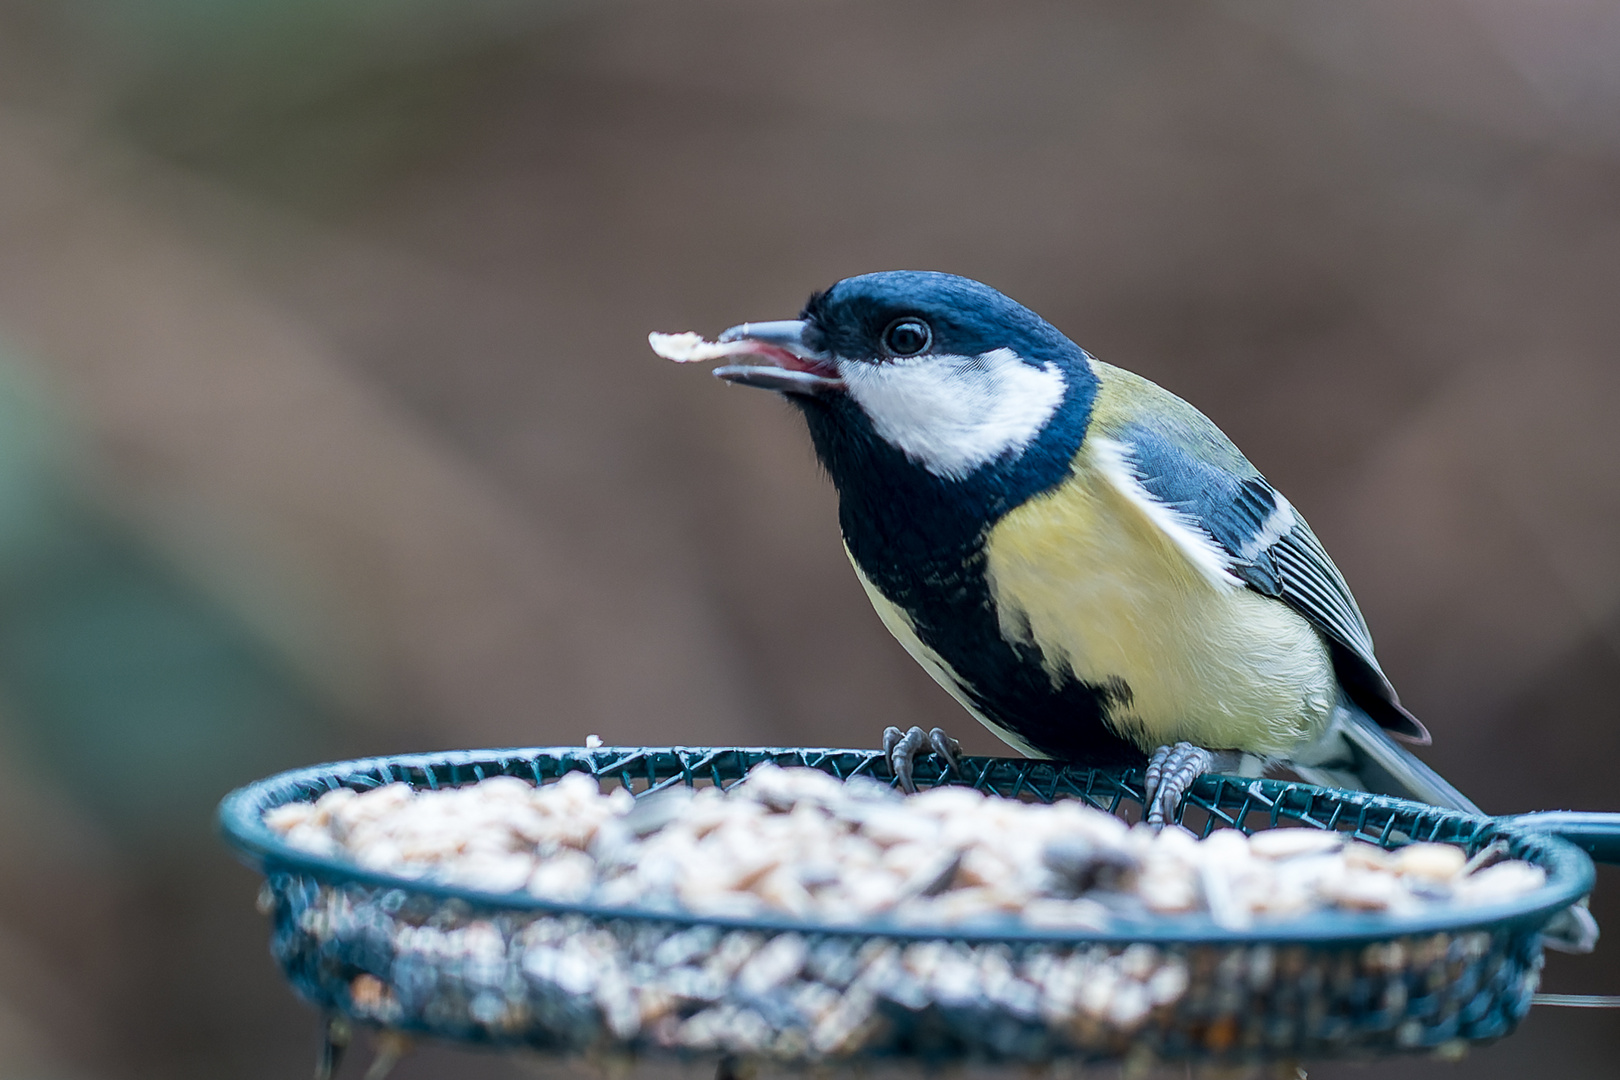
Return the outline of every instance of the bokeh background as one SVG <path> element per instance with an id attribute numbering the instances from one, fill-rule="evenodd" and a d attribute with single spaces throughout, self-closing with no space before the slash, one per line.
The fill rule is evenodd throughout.
<path id="1" fill-rule="evenodd" d="M 992 750 L 878 625 L 841 555 L 830 492 L 788 407 L 652 358 L 644 334 L 791 316 L 809 291 L 850 273 L 907 266 L 978 276 L 1034 307 L 1099 356 L 1145 373 L 1204 408 L 1309 517 L 1358 592 L 1395 685 L 1436 734 L 1428 759 L 1491 810 L 1620 807 L 1620 5 L 1608 0 L 1206 0 L 1202 3 L 762 0 L 0 0 L 0 1077 L 104 1079 L 305 1076 L 316 1026 L 270 965 L 253 880 L 213 837 L 210 809 L 228 788 L 284 767 L 363 752 L 580 742 L 872 744 L 882 724 L 945 724 Z M 1460 1061 L 1312 1067 L 1316 1077 L 1614 1077 L 1620 1050 L 1615 1014 L 1538 1009 L 1513 1039 Z M 1553 958 L 1548 990 L 1620 991 L 1620 941 L 1589 958 Z M 521 1062 L 428 1047 L 399 1076 L 519 1077 Z M 1620 875 L 1606 871 L 1593 906 L 1620 937 Z"/>

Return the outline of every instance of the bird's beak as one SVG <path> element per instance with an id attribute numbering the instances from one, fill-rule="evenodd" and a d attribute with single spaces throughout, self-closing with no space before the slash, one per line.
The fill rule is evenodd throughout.
<path id="1" fill-rule="evenodd" d="M 713 371 L 716 376 L 732 383 L 786 393 L 814 396 L 842 390 L 843 384 L 832 357 L 820 347 L 812 325 L 800 319 L 740 324 L 719 335 L 718 342 L 738 346 L 737 353 L 760 357 L 763 362 L 722 366 Z"/>

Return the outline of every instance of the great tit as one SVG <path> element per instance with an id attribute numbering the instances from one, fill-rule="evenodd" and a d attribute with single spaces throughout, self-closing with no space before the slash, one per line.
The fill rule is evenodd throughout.
<path id="1" fill-rule="evenodd" d="M 1401 704 L 1376 659 L 1369 630 L 1343 578 L 1304 519 L 1206 416 L 1141 376 L 1099 361 L 1029 309 L 977 281 L 942 273 L 897 271 L 852 276 L 811 297 L 797 320 L 746 323 L 727 330 L 705 356 L 747 360 L 714 370 L 727 382 L 780 392 L 802 412 L 820 461 L 836 486 L 846 554 L 884 625 L 943 688 L 1000 738 L 1028 756 L 1146 765 L 1149 820 L 1167 821 L 1198 774 L 1216 769 L 1251 774 L 1282 763 L 1309 781 L 1398 795 L 1477 813 L 1473 803 L 1395 740 L 1428 744 L 1427 731 Z M 888 730 L 884 743 L 904 784 L 910 785 L 913 758 L 931 748 L 953 763 L 957 744 L 942 732 Z"/>

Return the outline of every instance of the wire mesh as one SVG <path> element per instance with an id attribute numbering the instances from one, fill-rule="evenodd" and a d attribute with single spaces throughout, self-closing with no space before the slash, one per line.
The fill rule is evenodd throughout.
<path id="1" fill-rule="evenodd" d="M 1455 1049 L 1508 1034 L 1530 1006 L 1542 964 L 1540 930 L 1551 916 L 1592 887 L 1592 863 L 1580 850 L 1545 833 L 1399 800 L 1276 781 L 1205 776 L 1194 786 L 1180 816 L 1196 832 L 1302 826 L 1340 831 L 1388 848 L 1419 840 L 1460 844 L 1471 853 L 1497 841 L 1548 872 L 1543 889 L 1491 907 L 1431 910 L 1410 916 L 1332 912 L 1237 931 L 1196 915 L 1085 931 L 1033 928 L 1015 922 L 940 930 L 885 921 L 835 927 L 782 917 L 732 918 L 549 902 L 526 894 L 491 894 L 379 873 L 289 848 L 261 821 L 265 810 L 342 786 L 362 790 L 398 781 L 429 791 L 505 774 L 541 784 L 578 771 L 641 795 L 677 784 L 731 786 L 761 761 L 894 782 L 882 753 L 857 750 L 758 748 L 548 748 L 378 758 L 298 770 L 243 788 L 221 804 L 221 824 L 230 843 L 267 874 L 266 906 L 273 916 L 271 949 L 296 990 L 311 1003 L 365 1024 L 471 1042 L 571 1053 L 659 1051 L 753 1056 L 788 1063 L 903 1056 L 934 1060 L 1251 1060 Z M 1005 758 L 967 758 L 959 776 L 944 776 L 936 762 L 918 763 L 918 785 L 954 783 L 1029 801 L 1075 798 L 1131 820 L 1142 813 L 1141 772 Z M 787 975 L 756 978 L 760 966 Z"/>

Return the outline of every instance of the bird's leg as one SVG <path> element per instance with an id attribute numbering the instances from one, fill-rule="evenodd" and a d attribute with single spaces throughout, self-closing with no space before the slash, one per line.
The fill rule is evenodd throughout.
<path id="1" fill-rule="evenodd" d="M 1583 899 L 1553 916 L 1542 930 L 1542 942 L 1546 947 L 1560 952 L 1580 954 L 1592 953 L 1600 937 L 1600 928 Z"/>
<path id="2" fill-rule="evenodd" d="M 1174 819 L 1177 810 L 1190 787 L 1198 777 L 1215 769 L 1217 754 L 1187 742 L 1178 742 L 1173 745 L 1159 747 L 1152 755 L 1145 771 L 1144 788 L 1144 809 L 1147 823 L 1160 827 Z"/>
<path id="3" fill-rule="evenodd" d="M 328 1014 L 323 1017 L 321 1039 L 314 1076 L 316 1080 L 332 1080 L 341 1062 L 352 1037 L 351 1025 L 347 1019 L 335 1014 Z"/>
<path id="4" fill-rule="evenodd" d="M 385 1080 L 399 1062 L 410 1053 L 414 1045 L 412 1039 L 402 1032 L 391 1030 L 384 1030 L 377 1033 L 375 1041 L 376 1047 L 372 1063 L 364 1076 L 363 1080 Z"/>
<path id="5" fill-rule="evenodd" d="M 901 789 L 909 794 L 917 791 L 913 776 L 914 763 L 919 754 L 930 751 L 945 761 L 946 773 L 958 773 L 960 744 L 939 727 L 927 732 L 915 725 L 903 733 L 898 727 L 890 726 L 885 729 L 883 736 L 883 750 L 899 782 Z"/>

